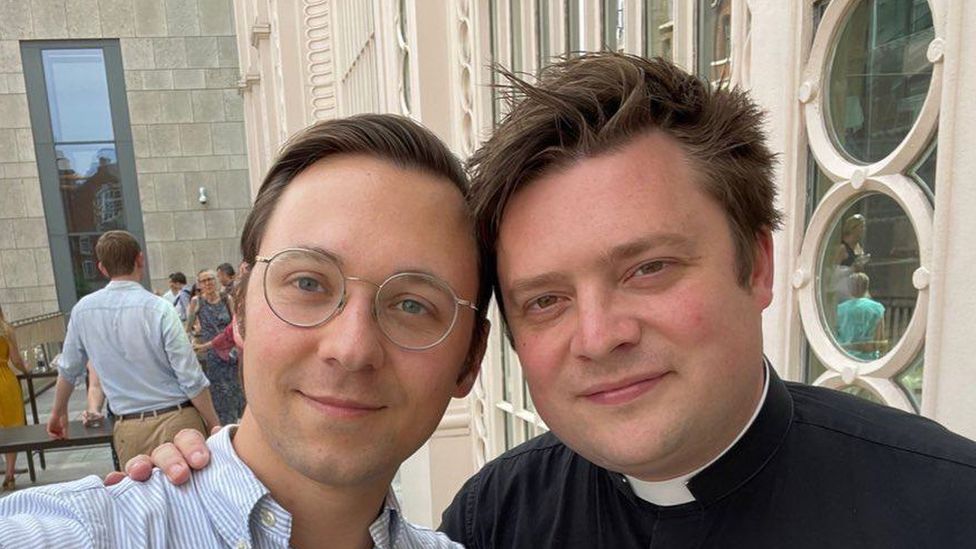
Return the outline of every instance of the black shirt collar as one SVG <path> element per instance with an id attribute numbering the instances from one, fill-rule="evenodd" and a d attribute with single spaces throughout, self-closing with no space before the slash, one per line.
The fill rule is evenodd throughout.
<path id="1" fill-rule="evenodd" d="M 767 371 L 770 377 L 768 392 L 762 409 L 752 425 L 739 441 L 714 463 L 699 473 L 689 481 L 688 487 L 700 505 L 707 506 L 726 496 L 744 484 L 757 474 L 772 457 L 783 442 L 791 424 L 793 415 L 793 402 L 785 384 L 770 366 Z"/>

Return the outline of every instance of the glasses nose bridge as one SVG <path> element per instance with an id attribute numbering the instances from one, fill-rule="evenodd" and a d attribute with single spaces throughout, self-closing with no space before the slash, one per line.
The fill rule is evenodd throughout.
<path id="1" fill-rule="evenodd" d="M 347 276 L 343 275 L 343 282 L 357 282 L 372 286 L 375 290 L 372 306 L 372 316 L 375 320 L 377 317 L 376 304 L 376 297 L 383 286 L 363 277 L 355 276 Z M 348 301 L 348 292 L 344 288 L 343 294 L 334 314 L 333 317 L 337 316 L 343 312 Z"/>

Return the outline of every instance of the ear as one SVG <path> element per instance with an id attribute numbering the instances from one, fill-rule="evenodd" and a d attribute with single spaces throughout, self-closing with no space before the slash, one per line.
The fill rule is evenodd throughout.
<path id="1" fill-rule="evenodd" d="M 143 252 L 139 252 L 136 257 L 135 262 L 135 267 L 140 269 L 144 267 L 145 261 L 145 257 Z"/>
<path id="2" fill-rule="evenodd" d="M 110 279 L 111 279 L 111 277 L 108 272 L 104 267 L 102 263 L 101 261 L 97 262 L 97 267 L 99 271 L 105 278 Z"/>
<path id="3" fill-rule="evenodd" d="M 465 361 L 465 369 L 461 376 L 458 378 L 455 390 L 452 395 L 455 398 L 463 398 L 470 392 L 480 372 L 482 360 L 485 354 L 491 326 L 489 319 L 483 319 L 477 332 L 475 341 L 472 341 L 468 355 Z"/>
<path id="4" fill-rule="evenodd" d="M 767 227 L 756 233 L 756 244 L 752 272 L 750 278 L 750 286 L 752 293 L 762 310 L 768 307 L 772 300 L 772 290 L 774 274 L 773 238 L 771 232 Z"/>

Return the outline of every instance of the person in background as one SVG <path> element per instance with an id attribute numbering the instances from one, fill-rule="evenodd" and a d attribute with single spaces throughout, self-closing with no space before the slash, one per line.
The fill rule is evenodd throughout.
<path id="1" fill-rule="evenodd" d="M 113 441 L 121 463 L 171 439 L 181 429 L 190 428 L 206 433 L 219 423 L 211 398 L 208 381 L 198 363 L 172 304 L 146 290 L 140 283 L 145 271 L 145 256 L 133 234 L 115 229 L 99 236 L 95 249 L 99 269 L 110 281 L 106 287 L 82 298 L 72 309 L 60 362 L 53 409 L 48 425 L 48 433 L 55 438 L 68 438 L 68 401 L 77 383 L 84 378 L 89 359 L 117 419 L 113 426 Z"/>
<path id="2" fill-rule="evenodd" d="M 0 427 L 17 427 L 25 424 L 25 416 L 22 393 L 19 380 L 7 364 L 9 363 L 25 374 L 29 372 L 20 354 L 14 328 L 5 318 L 2 308 L 0 306 Z M 6 491 L 15 489 L 15 469 L 17 453 L 11 452 L 5 454 L 6 468 L 2 489 Z"/>
<path id="3" fill-rule="evenodd" d="M 186 327 L 187 333 L 191 333 L 195 322 L 199 320 L 200 329 L 196 342 L 206 344 L 222 333 L 230 325 L 233 316 L 234 300 L 232 296 L 222 294 L 219 290 L 217 276 L 213 270 L 203 270 L 197 274 L 197 284 L 201 291 L 201 295 L 192 299 L 189 306 Z M 206 348 L 206 374 L 211 384 L 211 392 L 216 410 L 222 424 L 236 423 L 240 417 L 244 407 L 244 398 L 241 386 L 238 365 L 229 355 L 212 348 Z"/>
<path id="4" fill-rule="evenodd" d="M 168 278 L 169 290 L 163 296 L 166 300 L 172 303 L 176 309 L 182 323 L 186 321 L 187 311 L 191 297 L 191 289 L 187 287 L 187 279 L 184 273 L 180 272 L 175 272 L 170 274 Z"/>
<path id="5" fill-rule="evenodd" d="M 225 262 L 217 266 L 216 271 L 217 279 L 220 285 L 220 293 L 223 295 L 231 295 L 236 281 L 235 270 L 231 264 Z"/>
<path id="6" fill-rule="evenodd" d="M 844 301 L 837 306 L 837 341 L 846 352 L 856 358 L 869 361 L 880 358 L 882 351 L 886 349 L 888 341 L 885 337 L 885 325 L 884 320 L 885 306 L 869 296 L 870 279 L 867 274 L 860 272 L 850 274 L 848 285 L 851 292 L 851 298 Z"/>

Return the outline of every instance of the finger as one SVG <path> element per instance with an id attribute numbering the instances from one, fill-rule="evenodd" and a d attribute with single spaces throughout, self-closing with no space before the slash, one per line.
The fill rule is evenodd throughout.
<path id="1" fill-rule="evenodd" d="M 210 454 L 205 442 L 203 435 L 198 431 L 194 429 L 182 429 L 174 438 L 174 443 L 182 457 L 192 468 L 197 469 L 205 467 L 210 462 Z"/>
<path id="2" fill-rule="evenodd" d="M 103 482 L 105 486 L 111 486 L 120 482 L 126 478 L 126 474 L 118 471 L 113 471 L 106 476 Z"/>
<path id="3" fill-rule="evenodd" d="M 178 485 L 184 483 L 190 479 L 189 469 L 183 457 L 175 445 L 171 443 L 166 443 L 153 450 L 151 458 L 154 465 L 162 470 L 172 483 Z"/>
<path id="4" fill-rule="evenodd" d="M 139 455 L 132 458 L 125 464 L 125 474 L 134 480 L 141 482 L 148 480 L 152 474 L 153 464 L 149 457 L 145 455 Z"/>

